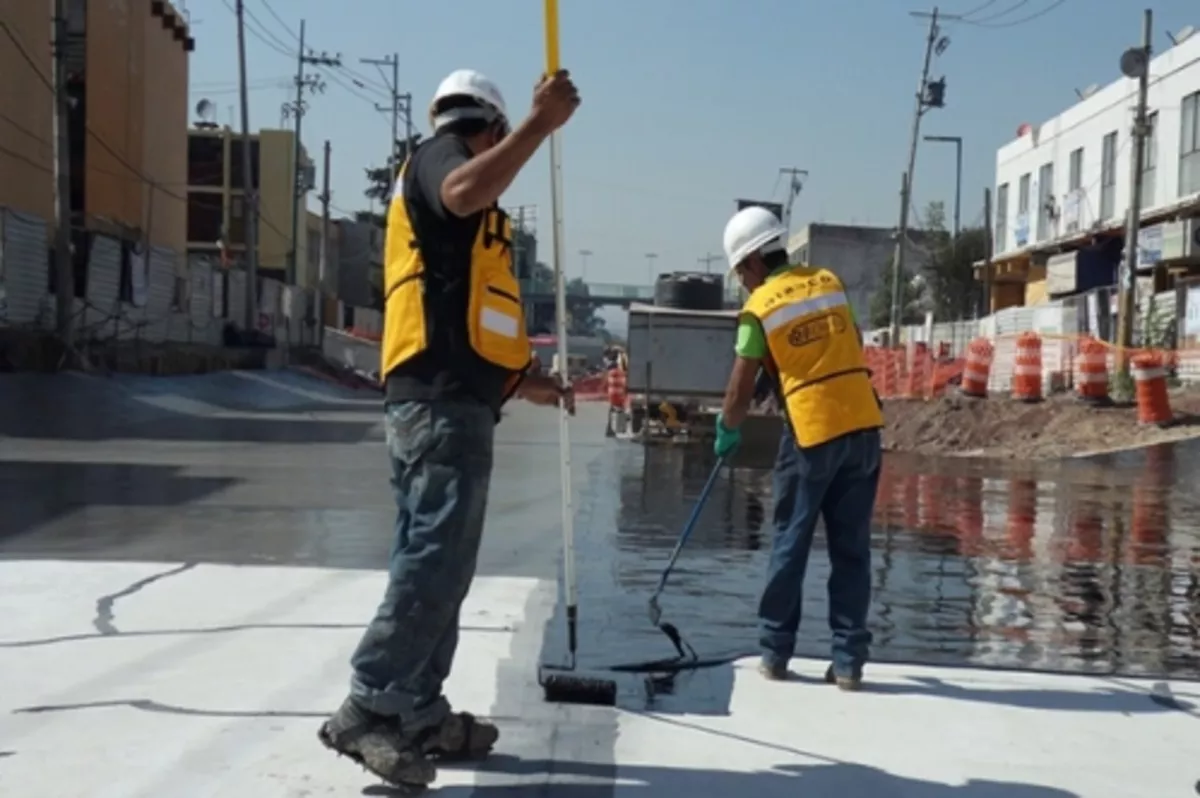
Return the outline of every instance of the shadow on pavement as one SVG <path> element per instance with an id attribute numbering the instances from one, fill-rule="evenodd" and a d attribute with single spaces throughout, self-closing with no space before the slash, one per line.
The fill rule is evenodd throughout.
<path id="1" fill-rule="evenodd" d="M 149 439 L 173 441 L 219 441 L 304 444 L 311 443 L 355 443 L 366 439 L 377 422 L 379 402 L 360 399 L 348 390 L 327 387 L 315 379 L 285 374 L 239 376 L 231 373 L 193 377 L 159 378 L 119 376 L 109 378 L 74 375 L 6 375 L 0 379 L 0 437 L 96 441 L 119 439 Z M 305 417 L 310 413 L 362 412 L 363 419 L 335 420 Z"/>
<path id="2" fill-rule="evenodd" d="M 636 787 L 644 788 L 647 794 L 662 795 L 723 796 L 752 795 L 756 798 L 771 798 L 775 796 L 843 796 L 847 798 L 884 798 L 888 796 L 921 796 L 925 798 L 1078 798 L 1077 794 L 1057 788 L 1011 782 L 972 779 L 961 785 L 950 785 L 895 775 L 874 767 L 851 763 L 831 762 L 818 765 L 779 765 L 768 771 L 738 772 L 709 769 L 691 769 L 650 766 L 618 766 L 617 773 L 623 794 Z M 607 764 L 518 759 L 494 756 L 480 771 L 525 776 L 545 774 L 558 778 L 571 777 L 613 779 L 613 766 Z M 529 795 L 533 784 L 493 785 L 443 786 L 436 791 L 439 796 Z M 602 783 L 584 784 L 552 783 L 536 794 L 577 798 L 611 796 L 615 785 Z M 378 786 L 364 788 L 363 794 L 370 796 L 397 796 L 405 793 Z M 795 755 L 821 760 L 821 756 L 797 751 Z"/>
<path id="3" fill-rule="evenodd" d="M 187 505 L 235 484 L 239 480 L 229 478 L 180 476 L 180 467 L 152 465 L 122 465 L 88 462 L 47 462 L 11 460 L 0 463 L 0 550 L 7 554 L 14 540 L 74 511 L 95 505 L 153 507 L 163 508 Z M 78 529 L 77 535 L 92 535 L 98 531 L 93 529 Z M 43 537 L 38 542 L 42 551 L 50 542 Z M 130 534 L 137 534 L 139 530 L 126 530 Z"/>

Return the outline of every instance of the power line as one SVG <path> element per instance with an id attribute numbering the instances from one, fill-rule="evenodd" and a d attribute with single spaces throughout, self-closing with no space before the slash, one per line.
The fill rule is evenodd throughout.
<path id="1" fill-rule="evenodd" d="M 1048 14 L 1064 4 L 1067 0 L 1054 0 L 1045 8 L 1021 18 L 1005 22 L 1000 22 L 989 24 L 982 20 L 959 20 L 971 25 L 987 28 L 998 29 L 1009 28 L 1028 23 L 1036 20 Z M 1016 10 L 1018 6 L 1011 10 Z"/>
<path id="2" fill-rule="evenodd" d="M 974 24 L 979 25 L 1000 19 L 1020 9 L 1028 4 L 1031 0 L 1017 0 L 1016 4 L 1007 8 L 975 20 L 970 21 Z"/>
<path id="3" fill-rule="evenodd" d="M 986 0 L 978 6 L 965 12 L 962 12 L 960 16 L 966 18 L 983 11 L 995 4 L 996 0 Z"/>

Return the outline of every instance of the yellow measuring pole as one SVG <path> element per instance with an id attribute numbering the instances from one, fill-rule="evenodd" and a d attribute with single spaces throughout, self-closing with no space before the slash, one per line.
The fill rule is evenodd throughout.
<path id="1" fill-rule="evenodd" d="M 546 64 L 547 75 L 551 75 L 560 70 L 560 66 L 558 6 L 557 0 L 544 0 L 544 17 Z"/>

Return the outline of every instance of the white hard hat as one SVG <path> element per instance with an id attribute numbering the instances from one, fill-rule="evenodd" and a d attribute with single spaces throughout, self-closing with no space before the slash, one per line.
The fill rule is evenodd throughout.
<path id="1" fill-rule="evenodd" d="M 723 242 L 725 252 L 731 271 L 750 255 L 756 252 L 768 252 L 784 248 L 782 238 L 786 232 L 781 221 L 767 209 L 757 206 L 751 206 L 738 211 L 727 224 L 724 231 Z"/>
<path id="2" fill-rule="evenodd" d="M 507 114 L 505 102 L 497 86 L 489 79 L 477 71 L 468 69 L 461 69 L 453 72 L 442 81 L 435 92 L 430 105 L 430 123 L 435 132 L 448 123 L 462 119 L 484 119 L 490 121 L 499 118 L 507 121 Z M 439 108 L 445 100 L 453 97 L 464 97 L 473 99 L 479 103 L 481 107 L 475 108 L 470 107 L 445 109 Z"/>

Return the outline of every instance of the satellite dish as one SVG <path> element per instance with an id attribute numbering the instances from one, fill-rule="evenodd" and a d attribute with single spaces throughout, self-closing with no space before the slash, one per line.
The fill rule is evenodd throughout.
<path id="1" fill-rule="evenodd" d="M 1148 56 L 1144 48 L 1137 47 L 1127 49 L 1122 55 L 1120 59 L 1120 69 L 1123 75 L 1129 78 L 1139 79 L 1145 74 L 1148 66 Z"/>
<path id="2" fill-rule="evenodd" d="M 1195 28 L 1191 25 L 1187 25 L 1174 34 L 1168 34 L 1169 37 L 1174 45 L 1178 45 L 1186 40 L 1195 32 Z"/>
<path id="3" fill-rule="evenodd" d="M 1085 99 L 1093 95 L 1099 90 L 1100 86 L 1094 83 L 1084 89 L 1081 94 L 1081 98 Z"/>
<path id="4" fill-rule="evenodd" d="M 202 99 L 195 105 L 195 112 L 200 119 L 205 122 L 211 122 L 215 113 L 215 106 L 209 99 Z"/>

